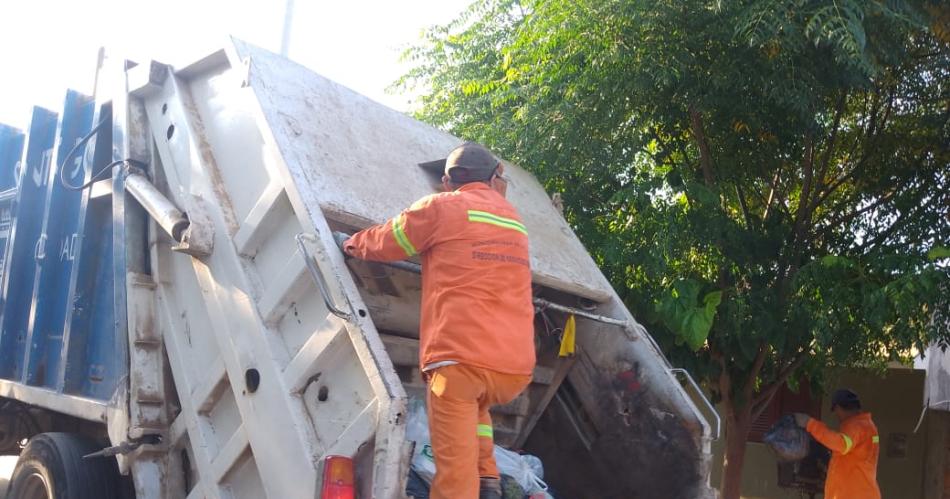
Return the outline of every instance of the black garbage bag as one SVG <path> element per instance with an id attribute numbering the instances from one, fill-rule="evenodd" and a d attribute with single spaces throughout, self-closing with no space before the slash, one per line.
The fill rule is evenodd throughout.
<path id="1" fill-rule="evenodd" d="M 428 483 L 414 470 L 410 469 L 407 483 L 406 494 L 409 497 L 413 499 L 429 499 L 430 493 L 430 488 Z"/>
<path id="2" fill-rule="evenodd" d="M 762 440 L 775 454 L 779 461 L 788 462 L 800 461 L 809 455 L 810 447 L 810 435 L 795 422 L 794 415 L 784 415 L 767 431 Z"/>

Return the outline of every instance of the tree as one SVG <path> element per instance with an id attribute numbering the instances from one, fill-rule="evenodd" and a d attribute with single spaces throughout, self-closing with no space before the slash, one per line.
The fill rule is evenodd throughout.
<path id="1" fill-rule="evenodd" d="M 394 88 L 423 90 L 416 116 L 468 139 L 481 142 L 535 172 L 549 190 L 562 193 L 567 217 L 629 307 L 645 322 L 676 363 L 687 366 L 723 404 L 727 426 L 722 498 L 737 499 L 749 427 L 781 386 L 807 379 L 818 385 L 827 366 L 884 366 L 889 360 L 905 360 L 931 342 L 950 339 L 947 322 L 932 320 L 935 312 L 948 310 L 947 298 L 937 290 L 948 283 L 947 261 L 950 226 L 950 6 L 926 1 L 801 0 L 707 1 L 694 0 L 479 0 L 451 24 L 430 29 L 421 44 L 405 52 L 414 67 Z"/>

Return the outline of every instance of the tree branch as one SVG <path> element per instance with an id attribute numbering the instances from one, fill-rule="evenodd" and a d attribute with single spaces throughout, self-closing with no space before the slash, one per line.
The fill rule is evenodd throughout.
<path id="1" fill-rule="evenodd" d="M 690 122 L 690 130 L 696 141 L 700 152 L 700 163 L 702 170 L 705 183 L 709 188 L 713 185 L 715 180 L 713 172 L 711 152 L 710 148 L 703 126 L 702 116 L 692 105 L 689 110 Z"/>
<path id="2" fill-rule="evenodd" d="M 836 106 L 835 115 L 829 140 L 823 157 L 821 161 L 821 171 L 819 177 L 819 185 L 824 188 L 827 173 L 829 168 L 832 155 L 836 145 L 836 141 L 842 117 L 846 102 L 847 92 L 842 92 Z M 816 200 L 811 209 L 814 210 L 819 203 L 819 196 L 816 196 Z M 821 188 L 816 191 L 820 192 Z"/>
<path id="3" fill-rule="evenodd" d="M 736 186 L 736 190 L 739 202 L 743 215 L 745 222 L 746 228 L 749 229 L 753 228 L 753 221 L 751 216 L 746 198 L 740 185 L 737 182 Z"/>
<path id="4" fill-rule="evenodd" d="M 805 149 L 802 161 L 802 166 L 804 175 L 802 189 L 799 198 L 791 240 L 793 244 L 800 240 L 804 227 L 806 217 L 810 217 L 809 208 L 809 199 L 811 195 L 814 177 L 814 170 L 813 157 L 814 143 L 813 138 L 809 132 L 805 140 Z"/>
<path id="5" fill-rule="evenodd" d="M 895 188 L 881 197 L 876 201 L 862 208 L 855 210 L 850 213 L 838 217 L 830 222 L 822 230 L 819 237 L 823 237 L 828 231 L 840 225 L 851 221 L 858 216 L 869 211 L 879 207 L 883 204 L 889 202 L 900 190 L 899 188 Z"/>
<path id="6" fill-rule="evenodd" d="M 781 171 L 781 164 L 780 164 L 774 175 L 770 186 L 770 190 L 767 198 L 765 202 L 765 206 L 763 216 L 763 221 L 767 220 L 773 201 L 775 197 L 777 187 L 779 182 Z"/>
<path id="7" fill-rule="evenodd" d="M 807 210 L 810 204 L 808 200 L 811 194 L 814 171 L 814 153 L 814 142 L 810 131 L 805 137 L 805 148 L 802 160 L 803 181 L 792 229 L 786 244 L 786 251 L 782 252 L 779 261 L 777 283 L 780 301 L 784 301 L 785 295 L 784 291 L 787 275 L 791 265 L 796 259 L 804 231 L 806 216 L 809 220 L 812 214 Z"/>
<path id="8" fill-rule="evenodd" d="M 757 395 L 753 400 L 753 407 L 755 407 L 773 396 L 776 391 L 787 381 L 788 377 L 808 359 L 808 350 L 800 352 L 792 362 L 779 372 L 775 380 Z"/>
<path id="9" fill-rule="evenodd" d="M 717 350 L 711 346 L 710 352 L 711 356 L 719 365 L 721 370 L 718 381 L 720 394 L 722 398 L 722 402 L 727 412 L 727 418 L 733 417 L 734 408 L 731 390 L 731 378 L 727 369 L 724 356 Z"/>
<path id="10" fill-rule="evenodd" d="M 891 236 L 910 218 L 912 214 L 915 214 L 928 205 L 923 203 L 916 206 L 912 209 L 900 214 L 896 220 L 885 230 L 877 235 L 872 239 L 861 245 L 860 250 L 861 254 L 865 253 L 867 248 L 873 247 L 881 243 Z"/>
<path id="11" fill-rule="evenodd" d="M 889 118 L 892 107 L 893 99 L 893 89 L 888 96 L 884 111 L 884 115 L 878 124 L 874 124 L 876 117 L 877 110 L 873 111 L 876 114 L 871 117 L 872 123 L 869 127 L 869 133 L 865 135 L 866 144 L 861 159 L 857 162 L 853 168 L 833 181 L 824 191 L 817 196 L 812 209 L 814 210 L 830 197 L 838 188 L 856 175 L 864 166 L 876 148 L 877 140 L 884 129 Z M 857 148 L 856 146 L 862 141 L 859 134 L 854 148 L 852 148 L 852 154 Z M 830 160 L 830 152 L 826 156 L 826 161 Z M 872 135 L 870 134 L 872 128 L 877 130 Z"/>
<path id="12" fill-rule="evenodd" d="M 764 342 L 760 342 L 759 347 L 751 368 L 749 372 L 749 376 L 743 388 L 743 393 L 747 401 L 751 404 L 752 397 L 751 396 L 755 387 L 755 383 L 759 375 L 767 357 L 768 349 Z"/>
<path id="13" fill-rule="evenodd" d="M 879 207 L 904 191 L 905 187 L 913 181 L 913 176 L 894 186 L 887 192 L 871 204 L 855 210 L 848 214 L 839 216 L 833 220 L 821 230 L 819 237 L 824 237 L 828 231 L 843 223 L 848 223 L 856 217 L 862 214 Z M 849 198 L 841 201 L 833 206 L 829 211 L 831 213 L 836 213 L 854 200 Z M 928 151 L 921 151 L 913 165 L 919 165 L 926 157 Z"/>

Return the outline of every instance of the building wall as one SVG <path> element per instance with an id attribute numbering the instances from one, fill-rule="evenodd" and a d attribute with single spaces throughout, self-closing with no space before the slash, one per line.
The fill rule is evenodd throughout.
<path id="1" fill-rule="evenodd" d="M 830 394 L 836 387 L 847 387 L 859 394 L 865 409 L 871 412 L 881 437 L 878 481 L 885 499 L 923 499 L 925 459 L 927 452 L 928 433 L 933 425 L 923 425 L 917 434 L 912 434 L 923 406 L 924 372 L 910 369 L 890 369 L 885 377 L 861 370 L 850 370 L 829 378 L 828 393 L 822 400 L 822 411 L 826 423 L 833 427 L 838 426 L 830 412 Z M 797 499 L 801 497 L 797 491 L 781 489 L 777 485 L 776 460 L 764 444 L 748 443 L 744 466 L 742 491 L 744 499 Z M 721 480 L 723 441 L 714 444 L 714 465 L 711 480 L 717 488 Z M 939 447 L 946 449 L 946 441 L 941 441 Z M 941 460 L 940 477 L 945 473 Z M 925 499 L 936 499 L 943 496 L 929 496 Z M 928 462 L 937 461 L 932 455 Z"/>
<path id="2" fill-rule="evenodd" d="M 928 350 L 925 358 L 927 373 L 925 397 L 926 395 L 929 405 L 937 409 L 946 411 L 950 409 L 950 366 L 950 350 L 944 352 L 939 346 L 931 346 Z"/>
<path id="3" fill-rule="evenodd" d="M 927 434 L 929 442 L 925 456 L 924 499 L 950 499 L 950 412 L 930 410 L 926 417 Z"/>

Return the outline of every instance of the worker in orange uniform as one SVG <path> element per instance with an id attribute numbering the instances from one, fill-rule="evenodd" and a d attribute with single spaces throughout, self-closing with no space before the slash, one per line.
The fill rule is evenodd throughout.
<path id="1" fill-rule="evenodd" d="M 881 495 L 876 479 L 876 475 L 879 452 L 879 434 L 870 414 L 861 410 L 861 403 L 856 393 L 846 389 L 839 389 L 833 395 L 831 408 L 839 423 L 840 431 L 834 431 L 823 423 L 804 414 L 795 414 L 796 422 L 805 429 L 819 442 L 832 451 L 832 455 L 825 483 L 824 499 L 880 499 Z"/>
<path id="2" fill-rule="evenodd" d="M 501 499 L 500 477 L 493 455 L 493 428 L 489 412 L 491 406 L 511 402 L 530 382 L 535 363 L 532 295 L 527 232 L 515 208 L 505 199 L 508 180 L 503 175 L 504 167 L 487 149 L 469 142 L 452 151 L 445 163 L 442 193 L 426 196 L 391 220 L 355 234 L 342 245 L 346 255 L 373 261 L 396 261 L 419 255 L 422 263 L 422 304 L 420 334 L 420 367 L 428 381 L 427 406 L 436 471 L 431 488 L 431 499 Z"/>

